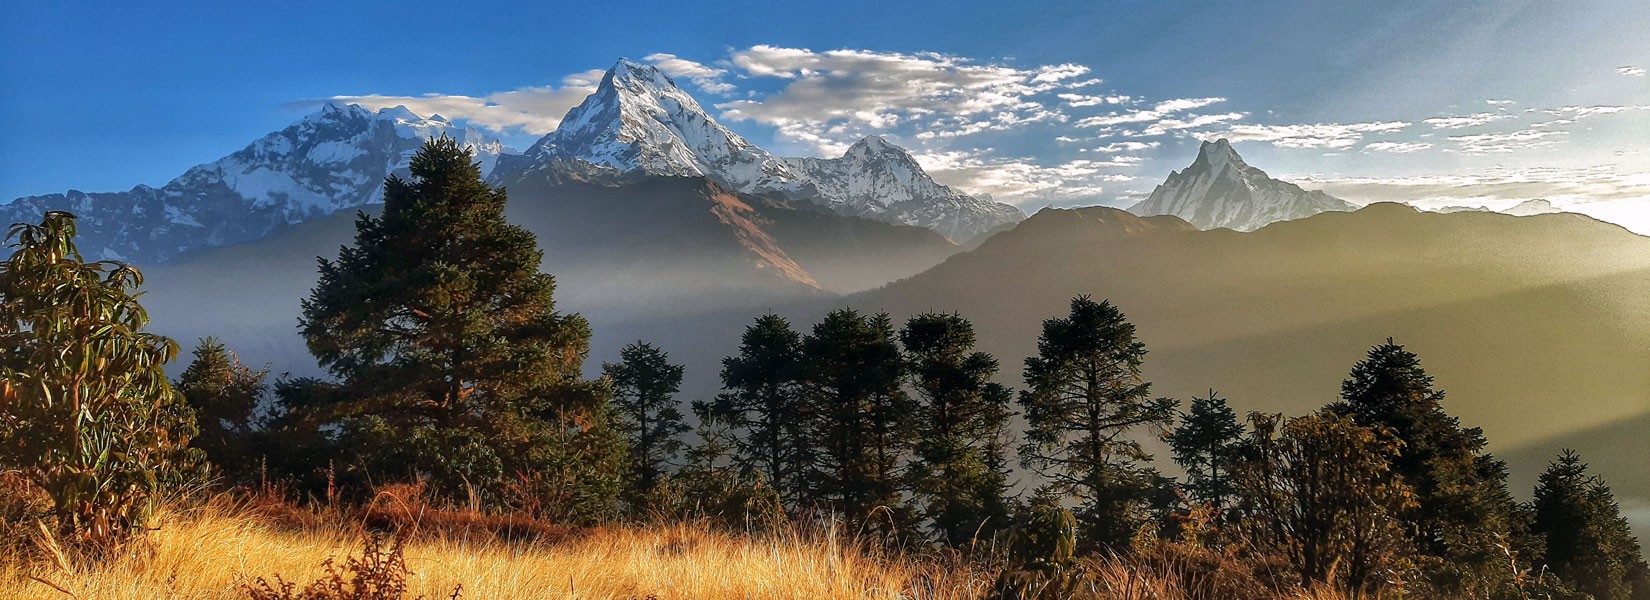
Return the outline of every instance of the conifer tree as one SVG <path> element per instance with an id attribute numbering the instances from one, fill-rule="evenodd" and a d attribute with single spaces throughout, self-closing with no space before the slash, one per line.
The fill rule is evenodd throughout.
<path id="1" fill-rule="evenodd" d="M 642 503 L 655 492 L 662 478 L 685 445 L 679 436 L 689 431 L 674 395 L 680 390 L 684 369 L 681 365 L 671 364 L 666 353 L 647 343 L 637 342 L 621 349 L 621 362 L 603 364 L 604 373 L 611 381 L 614 391 L 614 408 L 618 418 L 615 425 L 629 440 L 630 476 L 633 502 Z"/>
<path id="2" fill-rule="evenodd" d="M 1081 296 L 1072 299 L 1069 317 L 1045 319 L 1037 356 L 1026 359 L 1025 378 L 1027 389 L 1019 393 L 1028 428 L 1021 454 L 1022 464 L 1050 480 L 1048 491 L 1076 497 L 1080 504 L 1078 512 L 1086 544 L 1120 547 L 1147 518 L 1147 504 L 1162 477 L 1146 464 L 1152 457 L 1129 434 L 1138 428 L 1164 428 L 1172 422 L 1176 403 L 1170 399 L 1151 399 L 1150 384 L 1142 380 L 1140 369 L 1147 348 L 1135 338 L 1135 328 L 1114 305 Z"/>
<path id="3" fill-rule="evenodd" d="M 1443 409 L 1444 392 L 1433 388 L 1433 378 L 1422 368 L 1418 356 L 1390 340 L 1369 350 L 1367 358 L 1356 364 L 1342 386 L 1341 402 L 1330 405 L 1330 411 L 1351 417 L 1360 425 L 1388 430 L 1403 446 L 1403 451 L 1392 458 L 1392 468 L 1416 494 L 1416 505 L 1403 515 L 1418 551 L 1435 559 L 1429 570 L 1434 583 L 1456 592 L 1470 586 L 1494 585 L 1485 578 L 1499 577 L 1497 539 L 1511 531 L 1510 515 L 1513 502 L 1505 487 L 1505 464 L 1483 451 L 1487 442 L 1479 428 L 1465 428 Z"/>
<path id="4" fill-rule="evenodd" d="M 799 382 L 802 338 L 782 316 L 768 314 L 757 318 L 743 333 L 738 355 L 723 358 L 720 374 L 724 391 L 705 407 L 706 413 L 724 424 L 735 433 L 733 460 L 744 471 L 761 475 L 786 503 L 797 508 L 807 494 L 807 433 L 812 412 L 801 403 Z"/>
<path id="5" fill-rule="evenodd" d="M 75 215 L 56 211 L 46 213 L 39 225 L 21 223 L 13 226 L 6 239 L 16 251 L 0 265 L 0 471 L 16 472 L 51 497 L 58 536 L 94 553 L 110 551 L 144 528 L 164 487 L 198 473 L 199 452 L 186 447 L 195 430 L 194 417 L 161 368 L 179 353 L 172 339 L 143 331 L 150 320 L 132 290 L 143 284 L 139 270 L 118 262 L 86 262 L 75 247 Z"/>
<path id="6" fill-rule="evenodd" d="M 911 466 L 912 489 L 921 504 L 920 516 L 929 522 L 935 537 L 948 544 L 960 545 L 980 534 L 986 535 L 1007 525 L 1009 509 L 1006 499 L 1007 475 L 1001 468 L 1001 451 L 1012 393 L 1005 387 L 990 380 L 998 369 L 998 360 L 986 353 L 973 351 L 975 339 L 972 323 L 956 314 L 922 314 L 908 320 L 900 335 L 918 404 L 914 422 L 915 460 Z"/>
<path id="7" fill-rule="evenodd" d="M 1534 493 L 1532 530 L 1541 538 L 1544 549 L 1544 561 L 1548 568 L 1571 587 L 1598 600 L 1622 600 L 1650 598 L 1650 567 L 1642 557 L 1639 542 L 1632 534 L 1609 487 L 1597 477 L 1588 474 L 1586 465 L 1576 453 L 1566 449 L 1540 476 Z"/>
<path id="8" fill-rule="evenodd" d="M 326 405 L 309 407 L 335 426 L 344 462 L 381 480 L 407 475 L 428 481 L 436 493 L 463 499 L 471 488 L 495 494 L 508 476 L 606 464 L 612 457 L 587 455 L 612 445 L 593 441 L 605 437 L 606 386 L 580 379 L 591 333 L 584 318 L 555 311 L 553 278 L 539 272 L 541 256 L 532 233 L 504 221 L 505 192 L 487 187 L 469 151 L 446 136 L 427 141 L 410 162 L 411 181 L 392 176 L 385 181 L 383 214 L 357 217 L 355 246 L 342 248 L 336 260 L 320 260 L 320 281 L 303 305 L 302 330 L 311 353 L 342 383 L 341 393 L 319 395 Z M 570 479 L 593 490 L 610 488 L 617 473 L 595 470 Z"/>
<path id="9" fill-rule="evenodd" d="M 1207 504 L 1218 513 L 1224 509 L 1233 490 L 1232 467 L 1237 458 L 1244 431 L 1234 412 L 1212 389 L 1206 398 L 1192 398 L 1189 411 L 1181 416 L 1181 423 L 1165 438 L 1172 450 L 1176 462 L 1186 471 L 1188 478 L 1185 488 L 1193 500 Z"/>
<path id="10" fill-rule="evenodd" d="M 193 351 L 194 359 L 181 375 L 175 386 L 193 410 L 199 425 L 199 433 L 191 440 L 190 445 L 201 450 L 207 460 L 232 481 L 246 483 L 258 472 L 254 418 L 267 389 L 265 382 L 269 368 L 255 370 L 241 363 L 240 359 L 214 338 L 209 337 L 201 340 Z"/>
<path id="11" fill-rule="evenodd" d="M 909 447 L 908 435 L 912 406 L 901 385 L 904 370 L 891 321 L 886 314 L 863 316 L 849 308 L 830 312 L 802 342 L 802 364 L 805 400 L 818 415 L 811 420 L 814 457 L 810 481 L 814 500 L 839 512 L 852 522 L 865 522 L 879 509 L 887 510 L 896 526 L 903 525 L 899 467 Z M 889 523 L 878 516 L 877 525 Z"/>

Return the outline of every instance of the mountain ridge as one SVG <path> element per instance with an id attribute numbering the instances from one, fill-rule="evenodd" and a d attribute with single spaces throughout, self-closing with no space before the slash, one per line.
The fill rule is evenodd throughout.
<path id="1" fill-rule="evenodd" d="M 74 189 L 64 193 L 22 197 L 0 207 L 0 221 L 37 222 L 46 210 L 68 210 L 79 217 L 81 251 L 90 258 L 148 263 L 163 262 L 200 246 L 221 246 L 264 237 L 276 228 L 382 201 L 382 180 L 391 175 L 406 175 L 408 160 L 428 136 L 447 135 L 471 147 L 485 174 L 494 167 L 499 156 L 510 151 L 502 143 L 472 128 L 461 128 L 442 118 L 422 118 L 402 106 L 374 110 L 328 102 L 319 110 L 220 159 L 193 167 L 159 188 L 141 185 L 124 192 L 82 192 Z"/>

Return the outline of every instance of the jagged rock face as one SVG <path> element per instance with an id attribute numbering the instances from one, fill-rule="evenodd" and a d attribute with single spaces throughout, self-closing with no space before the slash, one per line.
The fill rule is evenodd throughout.
<path id="1" fill-rule="evenodd" d="M 261 138 L 245 148 L 210 164 L 198 165 L 160 188 L 140 185 L 126 192 L 86 193 L 74 189 L 62 194 L 22 197 L 0 208 L 0 222 L 36 222 L 48 210 L 67 210 L 78 215 L 79 248 L 90 259 L 124 260 L 140 263 L 162 262 L 195 248 L 224 245 L 260 238 L 275 228 L 382 201 L 382 181 L 391 174 L 406 175 L 409 160 L 427 137 L 445 134 L 473 148 L 484 173 L 490 172 L 505 147 L 473 129 L 459 128 L 440 117 L 422 118 L 400 106 L 373 112 L 359 106 L 329 104 L 295 124 Z"/>
<path id="2" fill-rule="evenodd" d="M 1263 171 L 1246 164 L 1225 139 L 1212 142 L 1203 142 L 1196 160 L 1185 170 L 1172 172 L 1163 184 L 1157 186 L 1148 198 L 1127 210 L 1138 215 L 1175 215 L 1202 229 L 1228 228 L 1240 231 L 1252 231 L 1274 222 L 1298 219 L 1328 211 L 1354 211 L 1356 206 L 1320 191 L 1307 191 L 1294 184 L 1271 178 Z"/>
<path id="3" fill-rule="evenodd" d="M 557 129 L 540 140 L 522 156 L 508 161 L 499 169 L 494 181 L 507 185 L 527 179 L 572 180 L 622 185 L 644 176 L 701 176 L 742 193 L 781 194 L 789 198 L 815 202 L 844 214 L 933 229 L 955 240 L 963 240 L 1006 223 L 1025 218 L 1018 208 L 967 195 L 934 182 L 905 151 L 876 136 L 861 141 L 839 159 L 776 157 L 719 124 L 688 94 L 655 67 L 622 60 L 607 72 L 597 91 L 566 115 Z"/>

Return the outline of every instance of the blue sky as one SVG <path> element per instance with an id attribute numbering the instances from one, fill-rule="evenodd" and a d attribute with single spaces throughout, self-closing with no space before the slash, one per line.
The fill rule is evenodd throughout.
<path id="1" fill-rule="evenodd" d="M 74 189 L 101 191 L 162 184 L 194 164 L 212 161 L 296 120 L 323 99 L 340 97 L 466 118 L 524 149 L 588 90 L 590 75 L 622 56 L 653 61 L 672 72 L 726 125 L 780 154 L 831 154 L 864 134 L 882 134 L 907 147 L 942 181 L 1022 205 L 1127 204 L 1192 159 L 1199 140 L 1225 135 L 1256 167 L 1359 202 L 1397 200 L 1499 207 L 1538 196 L 1622 222 L 1650 219 L 1650 4 L 1638 1 L 1240 2 L 1102 1 L 1032 3 L 900 3 L 845 1 L 822 3 L 486 3 L 281 3 L 252 9 L 228 3 L 32 3 L 11 6 L 0 30 L 0 199 Z"/>

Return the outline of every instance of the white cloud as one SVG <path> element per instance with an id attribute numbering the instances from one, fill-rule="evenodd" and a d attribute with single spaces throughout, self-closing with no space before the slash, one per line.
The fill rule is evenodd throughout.
<path id="1" fill-rule="evenodd" d="M 1212 97 L 1210 98 L 1194 98 L 1172 99 L 1157 102 L 1150 107 L 1089 117 L 1077 121 L 1076 125 L 1080 127 L 1108 127 L 1120 125 L 1157 122 L 1167 119 L 1174 114 L 1208 106 L 1226 101 L 1225 98 Z M 1193 115 L 1194 119 L 1200 115 Z"/>
<path id="2" fill-rule="evenodd" d="M 720 80 L 726 73 L 725 69 L 714 68 L 701 63 L 681 58 L 673 54 L 655 53 L 642 59 L 656 66 L 662 71 L 674 78 L 687 78 L 703 91 L 720 94 L 731 93 L 736 89 L 734 85 Z"/>
<path id="3" fill-rule="evenodd" d="M 1146 127 L 1140 134 L 1146 136 L 1158 136 L 1178 131 L 1202 128 L 1226 122 L 1238 120 L 1245 116 L 1241 113 L 1224 113 L 1222 114 L 1193 114 L 1183 118 L 1168 118 L 1162 119 Z"/>
<path id="4" fill-rule="evenodd" d="M 1134 177 L 1110 170 L 1119 167 L 1133 167 L 1138 160 L 1131 157 L 1118 157 L 1126 160 L 1073 160 L 1050 166 L 1038 165 L 1027 159 L 992 157 L 982 152 L 946 151 L 918 154 L 914 156 L 927 172 L 939 181 L 973 193 L 987 193 L 999 200 L 1019 205 L 1054 204 L 1093 200 L 1103 192 L 1105 183 L 1131 181 Z"/>
<path id="5" fill-rule="evenodd" d="M 1436 129 L 1456 129 L 1479 126 L 1498 121 L 1513 118 L 1514 115 L 1507 113 L 1490 113 L 1486 112 L 1469 115 L 1431 118 L 1422 121 Z"/>
<path id="6" fill-rule="evenodd" d="M 1511 100 L 1489 99 L 1485 102 L 1492 106 L 1508 106 L 1516 104 L 1516 102 Z"/>
<path id="7" fill-rule="evenodd" d="M 1118 105 L 1127 103 L 1133 100 L 1133 96 L 1121 95 L 1091 95 L 1071 93 L 1060 93 L 1055 96 L 1065 101 L 1068 106 L 1076 108 L 1089 107 L 1103 105 Z"/>
<path id="8" fill-rule="evenodd" d="M 844 140 L 902 125 L 920 126 L 925 130 L 922 139 L 955 137 L 1038 122 L 1063 120 L 1065 116 L 1032 97 L 1070 88 L 1075 84 L 1092 85 L 1091 81 L 1071 82 L 1089 71 L 1086 66 L 1065 64 L 1025 68 L 976 63 L 966 58 L 933 53 L 910 54 L 847 49 L 823 51 L 765 46 L 732 52 L 728 63 L 750 77 L 769 77 L 789 80 L 780 91 L 764 97 L 717 104 L 725 120 L 756 122 L 776 127 L 781 136 L 822 150 L 840 145 Z"/>
<path id="9" fill-rule="evenodd" d="M 449 95 L 432 93 L 419 96 L 399 96 L 375 94 L 333 96 L 328 100 L 349 104 L 358 104 L 374 110 L 401 105 L 421 115 L 439 114 L 449 119 L 467 121 L 470 125 L 499 132 L 517 131 L 536 136 L 553 131 L 567 112 L 594 91 L 604 73 L 601 69 L 565 76 L 560 86 L 544 86 L 526 87 L 481 96 Z"/>
<path id="10" fill-rule="evenodd" d="M 1349 148 L 1360 142 L 1365 134 L 1397 132 L 1409 127 L 1412 123 L 1401 121 L 1383 122 L 1333 123 L 1278 125 L 1238 124 L 1219 135 L 1233 141 L 1260 141 L 1284 148 L 1319 148 L 1342 149 Z"/>
<path id="11" fill-rule="evenodd" d="M 1567 135 L 1567 132 L 1548 129 L 1525 129 L 1516 131 L 1471 135 L 1450 136 L 1448 139 L 1459 144 L 1461 152 L 1471 154 L 1509 153 L 1517 150 L 1548 146 L 1558 143 L 1554 138 Z"/>
<path id="12" fill-rule="evenodd" d="M 1083 149 L 1082 152 L 1110 153 L 1129 152 L 1134 152 L 1151 149 L 1159 147 L 1161 143 L 1157 141 L 1139 142 L 1141 141 L 1122 141 L 1108 144 L 1093 148 Z"/>
<path id="13" fill-rule="evenodd" d="M 1319 187 L 1334 195 L 1358 202 L 1391 201 L 1435 205 L 1511 205 L 1527 199 L 1543 198 L 1572 207 L 1586 204 L 1643 200 L 1650 204 L 1650 173 L 1620 171 L 1615 167 L 1606 165 L 1580 168 L 1532 167 L 1497 167 L 1454 174 L 1427 174 L 1381 177 L 1335 177 L 1308 175 L 1293 175 L 1283 177 L 1309 188 Z"/>
<path id="14" fill-rule="evenodd" d="M 1421 142 L 1416 143 L 1383 141 L 1378 142 L 1372 142 L 1365 145 L 1367 149 L 1380 152 L 1397 153 L 1410 153 L 1425 150 L 1433 147 L 1433 144 Z"/>
<path id="15" fill-rule="evenodd" d="M 1642 77 L 1646 76 L 1647 71 L 1645 68 L 1637 66 L 1624 66 L 1615 69 L 1615 72 L 1621 75 L 1633 77 Z"/>

